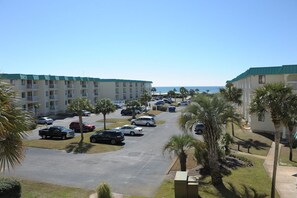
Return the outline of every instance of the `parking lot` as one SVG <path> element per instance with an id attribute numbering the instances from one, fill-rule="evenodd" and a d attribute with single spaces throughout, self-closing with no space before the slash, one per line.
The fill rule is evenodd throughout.
<path id="1" fill-rule="evenodd" d="M 156 120 L 166 120 L 165 124 L 154 127 L 143 127 L 143 136 L 126 136 L 124 148 L 113 152 L 97 154 L 74 154 L 59 150 L 53 150 L 33 148 L 27 148 L 26 157 L 22 164 L 9 174 L 15 176 L 28 179 L 64 185 L 90 189 L 95 189 L 98 184 L 103 181 L 109 183 L 113 192 L 130 195 L 137 195 L 149 197 L 153 196 L 156 190 L 162 182 L 173 159 L 167 154 L 163 156 L 162 148 L 171 135 L 180 133 L 181 132 L 177 124 L 177 119 L 180 114 L 179 112 L 175 113 L 164 112 L 156 116 Z M 103 123 L 95 121 L 103 119 L 101 115 L 93 115 L 89 117 L 84 117 L 84 121 L 94 124 L 98 127 L 102 127 Z M 77 120 L 77 117 L 54 121 L 54 125 L 60 125 L 68 127 L 71 121 Z M 118 110 L 106 117 L 108 118 L 122 118 Z M 27 139 L 39 139 L 37 128 Z"/>

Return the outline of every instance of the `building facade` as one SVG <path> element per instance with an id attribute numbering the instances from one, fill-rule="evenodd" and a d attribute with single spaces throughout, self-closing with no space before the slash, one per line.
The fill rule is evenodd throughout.
<path id="1" fill-rule="evenodd" d="M 273 133 L 275 129 L 273 124 L 271 120 L 270 113 L 268 112 L 260 116 L 253 114 L 249 114 L 249 106 L 251 101 L 253 97 L 253 91 L 257 88 L 264 85 L 264 84 L 271 83 L 281 82 L 287 85 L 292 87 L 294 92 L 297 92 L 297 65 L 282 65 L 284 66 L 268 67 L 259 67 L 251 68 L 246 71 L 230 81 L 229 82 L 233 83 L 235 87 L 243 89 L 242 101 L 242 105 L 238 107 L 241 114 L 242 113 L 243 117 L 247 120 L 251 128 L 255 132 L 266 132 Z M 282 138 L 286 139 L 286 130 L 287 129 L 283 128 Z"/>
<path id="2" fill-rule="evenodd" d="M 80 97 L 89 99 L 93 106 L 99 99 L 108 98 L 117 103 L 127 100 L 138 100 L 145 90 L 150 94 L 152 81 L 150 81 L 115 79 L 105 79 L 85 77 L 58 76 L 48 75 L 38 75 L 16 74 L 0 74 L 0 79 L 5 82 L 11 85 L 16 92 L 19 103 L 24 110 L 30 111 L 37 115 L 46 115 L 66 112 L 68 104 L 74 99 Z"/>

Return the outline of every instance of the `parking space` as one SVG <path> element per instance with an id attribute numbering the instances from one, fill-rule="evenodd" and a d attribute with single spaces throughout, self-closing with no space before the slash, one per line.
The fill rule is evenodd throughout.
<path id="1" fill-rule="evenodd" d="M 95 189 L 98 184 L 104 181 L 110 184 L 114 192 L 125 194 L 130 194 L 148 197 L 153 196 L 154 192 L 162 182 L 168 168 L 171 163 L 172 159 L 169 155 L 163 155 L 162 149 L 164 145 L 172 135 L 181 133 L 177 123 L 179 112 L 175 113 L 164 112 L 156 116 L 156 120 L 165 120 L 164 124 L 153 127 L 147 127 L 143 126 L 143 136 L 125 136 L 125 144 L 123 149 L 112 152 L 96 154 L 73 154 L 63 151 L 32 148 L 27 148 L 26 157 L 21 166 L 15 168 L 14 172 L 7 173 L 12 176 L 69 186 L 91 189 Z M 69 125 L 70 122 L 77 119 L 76 117 L 60 120 L 56 120 L 53 125 Z M 93 115 L 89 117 L 84 117 L 86 122 L 93 123 L 98 120 L 102 119 L 102 115 Z M 119 111 L 108 115 L 108 118 L 122 118 Z M 32 138 L 34 135 L 30 135 Z"/>

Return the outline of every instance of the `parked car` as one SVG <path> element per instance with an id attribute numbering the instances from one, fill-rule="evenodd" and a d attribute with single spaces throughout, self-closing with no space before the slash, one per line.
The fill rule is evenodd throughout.
<path id="1" fill-rule="evenodd" d="M 98 131 L 94 134 L 90 136 L 90 142 L 94 143 L 99 142 L 103 142 L 110 143 L 114 145 L 114 144 L 118 144 L 124 141 L 125 140 L 123 132 L 118 131 L 114 130 L 106 130 L 104 131 Z"/>
<path id="2" fill-rule="evenodd" d="M 140 125 L 151 126 L 155 126 L 155 119 L 153 117 L 149 116 L 140 116 L 139 118 L 133 119 L 131 120 L 131 124 L 134 125 Z"/>
<path id="3" fill-rule="evenodd" d="M 164 103 L 171 104 L 172 103 L 171 100 L 165 98 L 163 99 Z"/>
<path id="4" fill-rule="evenodd" d="M 133 111 L 131 110 L 133 109 L 127 108 L 129 109 L 125 109 L 121 110 L 121 115 L 124 116 L 132 116 Z M 135 109 L 135 114 L 139 114 L 142 112 L 138 109 Z"/>
<path id="5" fill-rule="evenodd" d="M 53 124 L 53 119 L 48 117 L 39 117 L 36 121 L 37 124 L 49 124 L 47 125 Z"/>
<path id="6" fill-rule="evenodd" d="M 55 137 L 59 137 L 64 140 L 64 139 L 69 138 L 71 138 L 75 136 L 75 135 L 74 131 L 65 127 L 61 126 L 52 126 L 52 127 L 39 130 L 39 136 L 40 136 L 44 139 L 46 139 L 48 137 L 50 138 Z"/>
<path id="7" fill-rule="evenodd" d="M 91 114 L 91 112 L 86 110 L 82 110 L 82 116 L 90 116 Z M 74 116 L 78 116 L 77 112 L 74 112 L 73 114 Z"/>
<path id="8" fill-rule="evenodd" d="M 95 126 L 94 125 L 83 122 L 82 124 L 83 130 L 83 132 L 90 132 L 95 130 Z M 69 128 L 75 131 L 76 132 L 80 132 L 80 130 L 79 121 L 74 121 L 76 122 L 71 122 L 69 126 Z"/>
<path id="9" fill-rule="evenodd" d="M 177 104 L 180 106 L 187 106 L 189 103 L 189 101 L 182 101 Z"/>
<path id="10" fill-rule="evenodd" d="M 114 130 L 122 132 L 126 135 L 130 135 L 133 136 L 137 134 L 139 135 L 142 134 L 143 130 L 141 127 L 139 127 L 132 125 L 125 125 L 121 127 L 114 128 Z"/>
<path id="11" fill-rule="evenodd" d="M 153 104 L 156 106 L 160 106 L 165 104 L 166 103 L 162 100 L 158 101 Z"/>
<path id="12" fill-rule="evenodd" d="M 91 112 L 86 110 L 82 110 L 82 115 L 85 116 L 90 116 L 91 114 Z"/>
<path id="13" fill-rule="evenodd" d="M 201 133 L 200 134 L 204 131 L 205 127 L 203 123 L 198 123 L 195 125 L 195 129 L 193 130 L 197 133 Z"/>

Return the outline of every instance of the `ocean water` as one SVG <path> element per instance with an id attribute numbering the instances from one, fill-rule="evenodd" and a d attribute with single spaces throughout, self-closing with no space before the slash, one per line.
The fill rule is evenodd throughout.
<path id="1" fill-rule="evenodd" d="M 199 92 L 205 92 L 214 93 L 218 93 L 221 87 L 222 88 L 224 87 L 222 86 L 183 86 L 189 91 L 191 89 L 195 90 L 198 89 L 199 89 Z M 177 93 L 178 91 L 179 93 L 180 87 L 155 87 L 156 89 L 156 93 L 167 93 L 168 91 L 176 89 Z"/>

